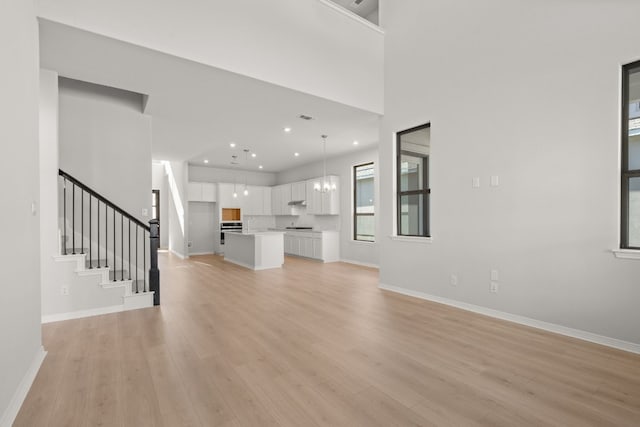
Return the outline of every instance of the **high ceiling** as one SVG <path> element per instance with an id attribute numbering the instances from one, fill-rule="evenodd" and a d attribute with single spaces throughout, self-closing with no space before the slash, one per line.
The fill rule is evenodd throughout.
<path id="1" fill-rule="evenodd" d="M 204 159 L 208 160 L 208 166 L 229 167 L 233 154 L 239 155 L 240 168 L 255 170 L 262 164 L 266 172 L 276 172 L 320 160 L 322 156 L 321 134 L 328 134 L 327 155 L 330 157 L 377 145 L 379 115 L 222 70 L 41 19 L 40 26 L 40 44 L 41 66 L 56 71 L 62 76 L 149 95 L 145 112 L 153 117 L 153 157 L 157 160 L 189 161 L 194 164 L 204 165 Z M 257 155 L 245 163 L 245 147 Z M 311 116 L 312 120 L 301 120 L 300 115 Z M 289 133 L 284 132 L 285 127 L 292 128 Z M 235 150 L 229 146 L 232 142 L 236 144 Z"/>

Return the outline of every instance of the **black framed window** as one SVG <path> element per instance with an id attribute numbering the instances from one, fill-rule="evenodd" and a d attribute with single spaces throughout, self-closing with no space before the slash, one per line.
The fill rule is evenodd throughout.
<path id="1" fill-rule="evenodd" d="M 396 171 L 397 177 L 397 235 L 404 236 L 430 237 L 430 195 L 429 172 L 430 142 L 430 123 L 406 130 L 397 133 L 396 147 L 397 151 Z"/>
<path id="2" fill-rule="evenodd" d="M 621 248 L 634 249 L 640 249 L 640 61 L 623 66 L 622 85 L 622 124 L 621 128 L 622 142 L 621 189 Z"/>
<path id="3" fill-rule="evenodd" d="M 374 182 L 374 163 L 370 163 L 354 166 L 353 171 L 353 189 L 354 187 L 353 220 L 354 240 L 371 242 L 375 242 L 375 237 Z"/>

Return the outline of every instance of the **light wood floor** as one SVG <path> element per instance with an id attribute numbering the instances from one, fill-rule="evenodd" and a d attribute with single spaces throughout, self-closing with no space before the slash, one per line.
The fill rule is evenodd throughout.
<path id="1" fill-rule="evenodd" d="M 631 354 L 379 290 L 377 270 L 340 263 L 324 264 L 288 257 L 284 269 L 254 272 L 226 263 L 218 256 L 199 256 L 187 261 L 161 254 L 162 307 L 43 325 L 43 338 L 47 356 L 14 426 L 289 426 L 385 426 L 403 425 L 579 426 L 640 426 L 640 356 Z"/>

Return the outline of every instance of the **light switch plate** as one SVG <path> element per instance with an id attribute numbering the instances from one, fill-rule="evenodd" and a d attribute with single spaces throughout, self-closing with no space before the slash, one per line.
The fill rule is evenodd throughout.
<path id="1" fill-rule="evenodd" d="M 499 271 L 494 269 L 492 269 L 490 273 L 490 277 L 491 281 L 499 281 Z"/>
<path id="2" fill-rule="evenodd" d="M 479 188 L 480 186 L 480 178 L 478 177 L 473 177 L 472 182 L 472 187 L 475 188 Z"/>
<path id="3" fill-rule="evenodd" d="M 491 176 L 491 185 L 492 187 L 496 187 L 499 186 L 499 176 L 495 175 L 493 176 Z"/>

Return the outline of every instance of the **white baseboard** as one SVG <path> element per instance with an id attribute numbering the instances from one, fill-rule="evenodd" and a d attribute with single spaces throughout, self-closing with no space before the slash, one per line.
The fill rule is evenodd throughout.
<path id="1" fill-rule="evenodd" d="M 340 259 L 341 262 L 357 265 L 372 268 L 379 269 L 379 265 L 371 263 L 362 262 L 353 260 L 345 259 Z"/>
<path id="2" fill-rule="evenodd" d="M 25 374 L 0 420 L 0 427 L 11 427 L 34 381 L 47 353 L 42 346 L 38 350 L 29 368 Z"/>
<path id="3" fill-rule="evenodd" d="M 71 312 L 54 314 L 50 315 L 42 315 L 42 324 L 48 323 L 94 316 L 98 315 L 109 314 L 124 311 L 124 306 L 122 305 L 113 306 L 103 307 L 92 309 L 86 310 L 82 310 Z"/>
<path id="4" fill-rule="evenodd" d="M 183 259 L 183 260 L 187 258 L 185 255 L 178 252 L 174 250 L 170 249 L 169 248 L 169 252 L 175 255 L 181 259 Z"/>
<path id="5" fill-rule="evenodd" d="M 500 319 L 571 337 L 618 349 L 634 353 L 640 354 L 640 344 L 629 342 L 588 332 L 538 320 L 479 306 L 458 301 L 398 287 L 379 283 L 379 288 L 385 290 L 405 295 L 435 302 Z"/>
<path id="6" fill-rule="evenodd" d="M 195 252 L 193 253 L 189 253 L 189 256 L 208 255 L 213 255 L 216 253 L 214 252 Z"/>

